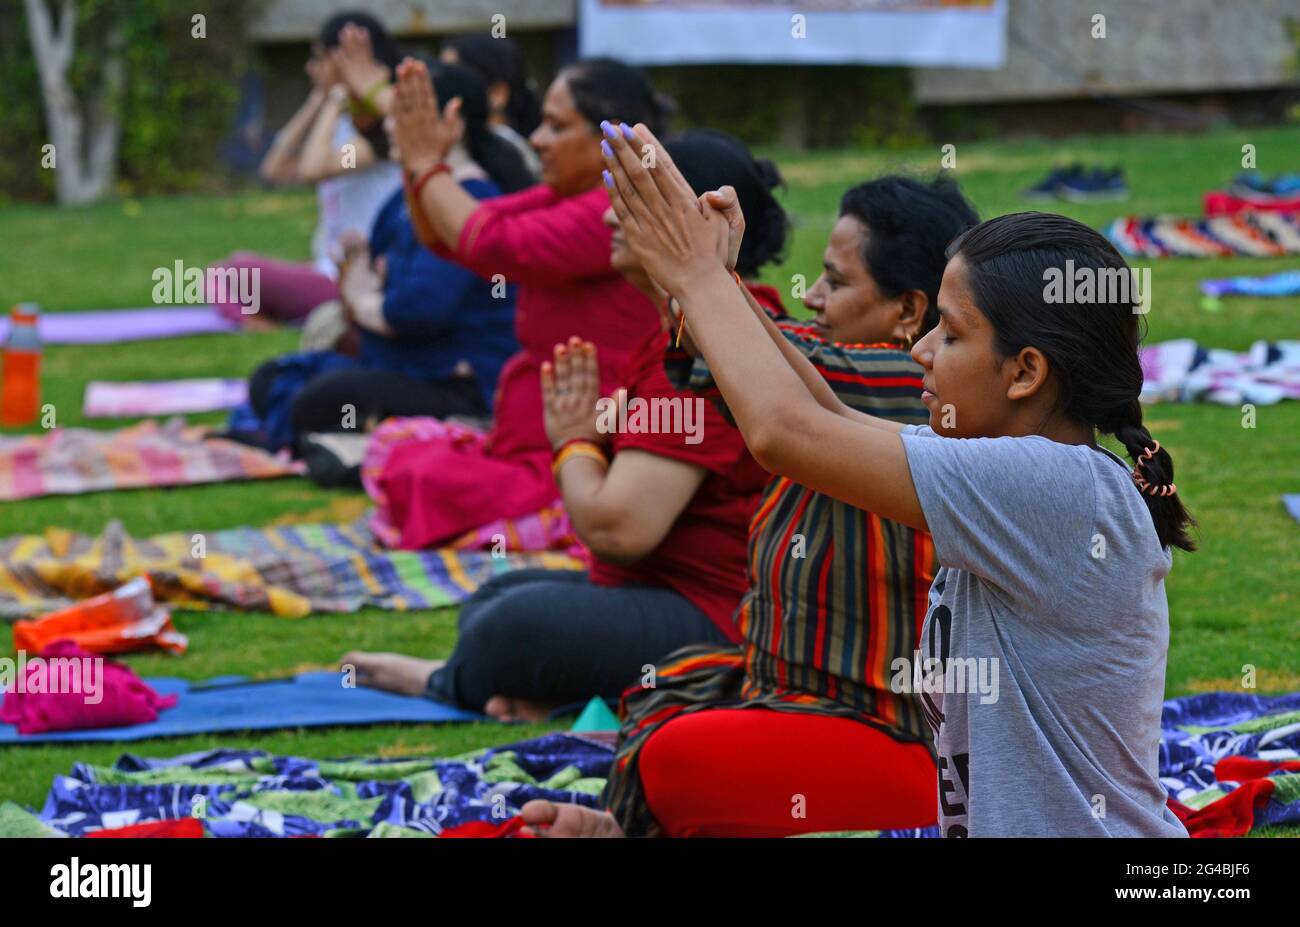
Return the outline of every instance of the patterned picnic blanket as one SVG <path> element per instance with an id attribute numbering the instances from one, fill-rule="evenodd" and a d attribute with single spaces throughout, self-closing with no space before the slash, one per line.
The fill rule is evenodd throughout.
<path id="1" fill-rule="evenodd" d="M 1166 217 L 1119 217 L 1103 231 L 1120 251 L 1128 256 L 1154 258 L 1174 256 L 1275 256 L 1300 253 L 1300 213 L 1245 212 L 1233 215 L 1198 218 Z"/>
<path id="2" fill-rule="evenodd" d="M 388 759 L 367 757 L 331 761 L 272 755 L 258 750 L 216 749 L 160 760 L 124 754 L 110 767 L 76 762 L 68 776 L 56 776 L 39 817 L 10 805 L 0 813 L 0 837 L 36 833 L 40 825 L 57 835 L 82 836 L 95 830 L 190 817 L 201 819 L 206 835 L 218 837 L 420 837 L 437 836 L 473 821 L 499 825 L 516 815 L 524 803 L 537 798 L 596 807 L 613 754 L 608 746 L 573 735 L 559 733 L 451 758 Z"/>
<path id="3" fill-rule="evenodd" d="M 1263 825 L 1300 825 L 1300 692 L 1274 697 L 1218 692 L 1167 701 L 1164 706 L 1159 764 L 1161 780 L 1171 798 L 1197 815 L 1186 823 L 1194 836 L 1224 836 L 1240 834 Z"/>
<path id="4" fill-rule="evenodd" d="M 1140 352 L 1144 380 L 1141 397 L 1143 402 L 1202 400 L 1232 406 L 1244 404 L 1269 405 L 1288 399 L 1300 399 L 1300 341 L 1257 342 L 1245 353 L 1219 349 L 1207 349 L 1190 339 L 1179 339 L 1143 347 Z"/>
<path id="5" fill-rule="evenodd" d="M 224 439 L 206 439 L 204 426 L 188 426 L 179 418 L 165 422 L 147 421 L 125 428 L 105 431 L 80 428 L 57 429 L 34 435 L 0 436 L 0 502 L 51 495 L 79 494 L 102 490 L 186 485 L 289 476 L 304 472 L 300 463 Z"/>
<path id="6" fill-rule="evenodd" d="M 439 833 L 470 821 L 503 821 L 534 797 L 596 806 L 614 753 L 610 747 L 568 734 L 553 735 L 444 760 L 357 758 L 332 762 L 273 756 L 260 751 L 218 749 L 166 759 L 148 759 L 126 754 L 110 768 L 76 762 L 70 775 L 56 777 L 39 818 L 9 803 L 0 807 L 0 837 L 41 833 L 41 828 L 79 836 L 91 830 L 192 816 L 201 809 L 206 831 L 216 836 L 351 836 L 414 836 Z M 1300 693 L 1272 697 L 1218 692 L 1167 700 L 1164 706 L 1159 764 L 1162 785 L 1188 818 L 1190 833 L 1205 836 L 1243 834 L 1258 826 L 1300 825 Z M 938 837 L 937 827 L 919 829 L 846 832 L 833 835 L 894 838 Z"/>
<path id="7" fill-rule="evenodd" d="M 118 522 L 112 522 L 98 538 L 51 528 L 42 535 L 23 535 L 0 539 L 0 618 L 16 619 L 50 611 L 115 588 L 135 576 L 149 575 L 157 600 L 187 609 L 234 608 L 298 617 L 315 612 L 351 612 L 368 605 L 397 611 L 433 608 L 459 603 L 494 576 L 519 568 L 577 569 L 584 562 L 562 551 L 481 550 L 470 544 L 425 551 L 391 551 L 377 545 L 364 518 L 344 523 L 247 527 L 207 533 L 176 532 L 134 540 Z"/>

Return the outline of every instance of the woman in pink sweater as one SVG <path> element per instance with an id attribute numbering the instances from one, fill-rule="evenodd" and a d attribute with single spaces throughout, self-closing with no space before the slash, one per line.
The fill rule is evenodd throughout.
<path id="1" fill-rule="evenodd" d="M 601 221 L 609 202 L 601 177 L 600 121 L 633 110 L 639 120 L 658 126 L 662 113 L 649 84 L 639 71 L 607 59 L 583 60 L 563 70 L 547 90 L 541 124 L 530 138 L 543 164 L 542 185 L 480 203 L 453 179 L 455 166 L 445 161 L 461 132 L 458 101 L 450 101 L 440 114 L 424 64 L 408 59 L 399 69 L 393 110 L 412 217 L 418 235 L 429 248 L 499 285 L 503 299 L 509 286 L 517 286 L 516 332 L 522 350 L 506 363 L 498 381 L 493 429 L 485 435 L 453 425 L 425 425 L 414 439 L 408 426 L 398 421 L 380 428 L 368 454 L 362 478 L 377 503 L 375 526 L 378 536 L 392 546 L 414 549 L 444 544 L 488 523 L 529 515 L 548 506 L 559 497 L 551 472 L 551 451 L 543 426 L 539 371 L 555 344 L 575 335 L 598 346 L 602 389 L 609 391 L 632 348 L 654 330 L 659 321 L 654 305 L 610 266 L 610 229 Z"/>

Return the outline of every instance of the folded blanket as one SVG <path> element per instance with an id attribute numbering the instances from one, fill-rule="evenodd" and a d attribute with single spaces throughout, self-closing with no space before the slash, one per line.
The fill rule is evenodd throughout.
<path id="1" fill-rule="evenodd" d="M 1241 353 L 1219 349 L 1205 349 L 1189 338 L 1148 345 L 1139 351 L 1144 379 L 1141 397 L 1143 402 L 1176 401 L 1184 402 L 1201 400 L 1237 407 L 1245 403 L 1268 405 L 1287 399 L 1300 399 L 1300 341 L 1256 342 L 1247 352 Z"/>
<path id="2" fill-rule="evenodd" d="M 1208 218 L 1152 217 L 1119 217 L 1103 231 L 1122 253 L 1129 256 L 1153 258 L 1175 256 L 1275 256 L 1300 253 L 1300 212 L 1286 213 L 1251 212 Z"/>
<path id="3" fill-rule="evenodd" d="M 38 821 L 61 834 L 84 836 L 99 830 L 165 820 L 199 819 L 209 835 L 218 837 L 361 836 L 441 836 L 455 828 L 456 836 L 517 830 L 513 819 L 526 801 L 540 798 L 595 807 L 613 754 L 609 747 L 567 734 L 551 734 L 536 739 L 444 759 L 427 758 L 319 760 L 269 754 L 258 750 L 216 749 L 161 760 L 124 754 L 111 768 L 76 762 L 69 776 L 56 777 Z M 30 833 L 35 822 L 14 817 L 14 827 Z M 5 816 L 0 816 L 0 837 L 5 836 Z"/>
<path id="4" fill-rule="evenodd" d="M 316 612 L 351 612 L 368 605 L 398 611 L 444 607 L 461 602 L 493 577 L 520 568 L 576 569 L 583 563 L 565 553 L 471 550 L 390 551 L 377 544 L 363 519 L 351 523 L 286 525 L 263 528 L 240 528 L 209 533 L 182 531 L 135 540 L 115 521 L 98 538 L 50 528 L 44 534 L 0 538 L 0 618 L 20 618 L 69 606 L 73 601 L 109 591 L 137 576 L 148 576 L 157 600 L 188 609 L 233 608 L 297 617 Z"/>
<path id="5" fill-rule="evenodd" d="M 122 417 L 171 415 L 217 411 L 233 408 L 247 399 L 247 381 L 240 379 L 224 379 L 209 378 L 165 381 L 134 381 L 120 382 L 92 381 L 87 384 L 83 404 L 83 415 L 87 417 Z"/>
<path id="6" fill-rule="evenodd" d="M 222 439 L 205 439 L 206 428 L 186 426 L 180 418 L 162 424 L 149 420 L 127 428 L 104 431 L 79 428 L 57 429 L 40 435 L 0 436 L 0 501 L 105 490 L 197 484 L 289 476 L 302 472 L 302 467 L 283 456 L 273 456 L 261 450 Z"/>

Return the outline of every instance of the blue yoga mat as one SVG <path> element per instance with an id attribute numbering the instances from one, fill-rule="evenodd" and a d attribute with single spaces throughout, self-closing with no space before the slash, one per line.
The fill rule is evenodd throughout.
<path id="1" fill-rule="evenodd" d="M 302 674 L 292 679 L 259 681 L 236 677 L 222 677 L 196 684 L 178 678 L 156 678 L 144 680 L 161 695 L 179 694 L 177 706 L 161 712 L 155 722 L 125 727 L 20 735 L 14 725 L 0 724 L 0 744 L 99 741 L 126 741 L 206 733 L 338 725 L 362 725 L 376 723 L 441 723 L 485 720 L 484 716 L 422 698 L 397 695 L 363 687 L 343 688 L 339 672 L 324 671 Z"/>

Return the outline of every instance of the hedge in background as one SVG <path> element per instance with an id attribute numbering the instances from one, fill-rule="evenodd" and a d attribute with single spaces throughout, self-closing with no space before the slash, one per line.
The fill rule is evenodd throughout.
<path id="1" fill-rule="evenodd" d="M 673 98 L 679 110 L 673 120 L 674 128 L 705 126 L 726 130 L 752 144 L 777 144 L 794 148 L 812 148 L 869 145 L 875 147 L 903 147 L 920 141 L 910 75 L 906 69 L 859 66 L 768 66 L 700 65 L 647 68 L 655 87 Z"/>

